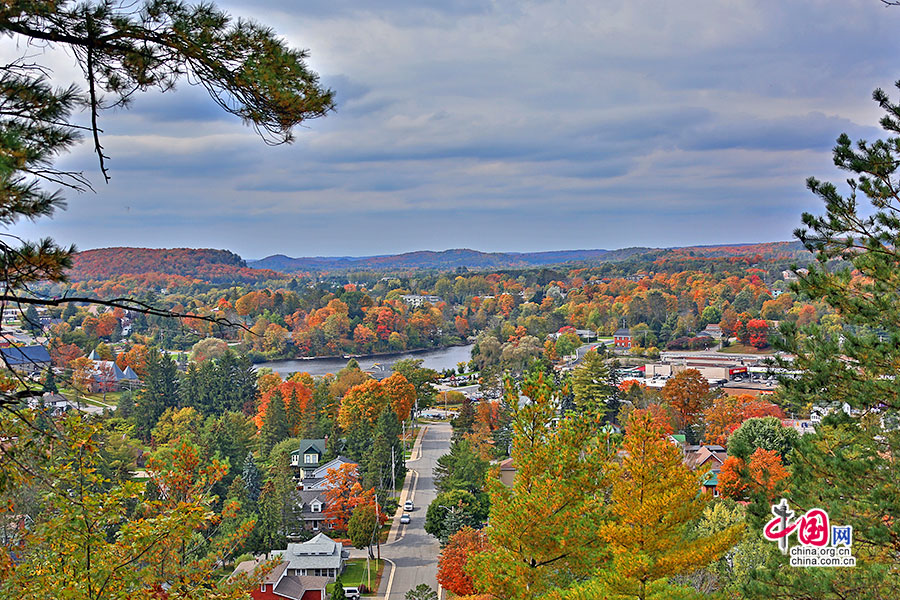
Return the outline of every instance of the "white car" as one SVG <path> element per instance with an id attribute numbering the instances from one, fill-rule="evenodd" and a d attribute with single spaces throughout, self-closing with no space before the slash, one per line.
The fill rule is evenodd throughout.
<path id="1" fill-rule="evenodd" d="M 409 500 L 407 500 L 404 505 L 404 510 L 407 511 L 413 511 L 414 509 L 414 505 L 413 501 Z"/>
<path id="2" fill-rule="evenodd" d="M 403 513 L 400 519 L 400 523 L 403 524 L 409 524 L 411 519 L 410 515 L 406 513 Z"/>
<path id="3" fill-rule="evenodd" d="M 359 600 L 361 595 L 358 587 L 347 587 L 343 587 L 345 596 L 349 600 Z"/>

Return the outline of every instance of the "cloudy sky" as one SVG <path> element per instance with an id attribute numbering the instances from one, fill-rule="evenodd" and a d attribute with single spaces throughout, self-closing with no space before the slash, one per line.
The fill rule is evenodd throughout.
<path id="1" fill-rule="evenodd" d="M 891 88 L 900 75 L 900 8 L 887 8 L 877 0 L 687 0 L 678 3 L 644 0 L 493 1 L 477 0 L 232 0 L 220 3 L 233 13 L 271 25 L 294 46 L 311 50 L 310 64 L 337 94 L 338 111 L 299 130 L 294 145 L 270 148 L 235 118 L 222 114 L 203 91 L 184 83 L 173 93 L 144 95 L 126 112 L 104 115 L 102 125 L 113 181 L 104 185 L 86 143 L 59 164 L 89 173 L 98 192 L 69 195 L 69 209 L 50 220 L 16 226 L 13 232 L 30 237 L 49 235 L 83 249 L 116 245 L 227 248 L 251 259 L 271 255 L 363 255 L 465 247 L 488 251 L 663 246 L 786 240 L 800 223 L 800 213 L 821 208 L 803 186 L 806 176 L 844 180 L 831 166 L 830 150 L 838 134 L 875 139 L 879 111 L 870 98 L 875 87 Z M 67 57 L 55 57 L 61 75 Z"/>

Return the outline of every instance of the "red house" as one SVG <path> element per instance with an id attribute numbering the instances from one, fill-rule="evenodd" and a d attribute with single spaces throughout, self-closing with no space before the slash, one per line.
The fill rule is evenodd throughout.
<path id="1" fill-rule="evenodd" d="M 627 349 L 631 348 L 632 344 L 632 337 L 629 329 L 625 328 L 619 328 L 614 334 L 614 346 L 617 348 L 622 348 Z"/>
<path id="2" fill-rule="evenodd" d="M 287 575 L 288 562 L 284 561 L 270 571 L 257 586 L 251 590 L 250 595 L 255 600 L 327 600 L 326 586 L 330 579 L 326 577 Z M 240 563 L 236 568 L 232 577 L 245 573 L 252 575 L 257 568 L 265 561 L 259 560 L 251 560 Z"/>

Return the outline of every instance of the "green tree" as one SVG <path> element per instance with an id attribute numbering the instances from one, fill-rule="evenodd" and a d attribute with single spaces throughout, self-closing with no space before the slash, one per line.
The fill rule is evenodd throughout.
<path id="1" fill-rule="evenodd" d="M 376 535 L 377 521 L 375 508 L 374 504 L 362 504 L 353 509 L 348 525 L 348 535 L 353 546 L 358 549 L 368 548 L 369 559 L 375 559 L 372 549 L 372 544 Z"/>
<path id="2" fill-rule="evenodd" d="M 432 589 L 429 585 L 422 583 L 412 589 L 407 591 L 404 597 L 407 600 L 438 600 L 438 593 Z"/>
<path id="3" fill-rule="evenodd" d="M 425 531 L 439 539 L 443 545 L 455 533 L 466 526 L 476 529 L 480 529 L 489 516 L 489 502 L 486 494 L 482 493 L 474 494 L 466 490 L 451 490 L 438 494 L 428 507 L 424 527 Z"/>
<path id="4" fill-rule="evenodd" d="M 264 417 L 262 427 L 259 434 L 259 445 L 260 451 L 263 457 L 267 457 L 274 446 L 279 442 L 290 436 L 290 430 L 284 400 L 282 394 L 276 389 L 272 394 Z"/>
<path id="5" fill-rule="evenodd" d="M 474 452 L 469 441 L 464 438 L 451 444 L 449 453 L 438 458 L 434 471 L 434 477 L 435 487 L 441 492 L 460 489 L 475 493 L 480 491 L 484 488 L 485 475 L 489 465 Z"/>
<path id="6" fill-rule="evenodd" d="M 751 418 L 745 421 L 741 425 L 728 439 L 728 454 L 748 462 L 750 457 L 757 448 L 778 452 L 783 461 L 790 462 L 790 453 L 800 437 L 795 429 L 783 426 L 780 419 L 773 417 L 765 417 L 761 418 Z"/>
<path id="7" fill-rule="evenodd" d="M 895 369 L 900 360 L 900 222 L 897 216 L 900 205 L 900 107 L 883 90 L 876 90 L 873 97 L 886 114 L 881 120 L 886 139 L 853 142 L 845 133 L 839 137 L 833 154 L 835 166 L 850 173 L 849 193 L 841 193 L 835 185 L 810 178 L 806 185 L 824 203 L 825 215 L 804 214 L 797 237 L 816 258 L 793 288 L 798 294 L 824 304 L 841 317 L 843 327 L 840 333 L 816 322 L 803 326 L 782 322 L 782 338 L 777 347 L 796 357 L 789 368 L 798 375 L 781 379 L 781 397 L 792 406 L 848 406 L 850 415 L 839 409 L 824 419 L 813 435 L 800 436 L 791 454 L 792 477 L 786 498 L 797 511 L 819 506 L 827 511 L 832 523 L 853 526 L 853 551 L 856 558 L 856 568 L 795 570 L 788 566 L 788 558 L 780 555 L 778 568 L 761 570 L 746 590 L 751 597 L 818 598 L 829 600 L 848 597 L 887 598 L 900 597 L 900 572 L 897 568 L 897 541 L 900 537 L 900 494 L 896 493 L 900 475 L 900 431 L 896 426 L 900 404 L 900 380 Z M 770 516 L 769 506 L 751 505 L 757 527 Z"/>
<path id="8" fill-rule="evenodd" d="M 139 394 L 135 414 L 136 433 L 143 439 L 149 440 L 152 429 L 167 408 L 173 408 L 177 406 L 179 400 L 177 382 L 177 367 L 169 355 L 152 348 L 148 353 L 147 359 L 146 374 L 143 380 L 144 385 Z"/>
<path id="9" fill-rule="evenodd" d="M 246 494 L 249 500 L 255 504 L 258 500 L 261 492 L 262 480 L 261 474 L 255 462 L 252 451 L 248 451 L 246 458 L 243 464 L 242 478 L 246 489 Z"/>
<path id="10" fill-rule="evenodd" d="M 439 374 L 435 370 L 421 367 L 423 360 L 410 358 L 397 361 L 391 367 L 393 372 L 402 374 L 414 387 L 416 391 L 417 403 L 420 410 L 431 406 L 434 400 L 435 394 L 435 389 L 431 384 L 439 379 Z"/>
<path id="11" fill-rule="evenodd" d="M 343 588 L 343 584 L 341 574 L 338 574 L 333 586 L 332 591 L 329 597 L 330 600 L 347 600 L 347 598 Z"/>
<path id="12" fill-rule="evenodd" d="M 595 351 L 589 351 L 584 356 L 581 363 L 573 370 L 572 379 L 573 392 L 577 410 L 582 413 L 602 416 L 607 412 L 611 391 L 609 387 L 609 369 L 601 355 Z"/>

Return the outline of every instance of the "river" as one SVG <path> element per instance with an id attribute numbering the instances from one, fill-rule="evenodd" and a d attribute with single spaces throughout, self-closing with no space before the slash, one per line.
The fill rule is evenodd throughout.
<path id="1" fill-rule="evenodd" d="M 382 371 L 389 374 L 393 363 L 399 360 L 411 358 L 423 360 L 423 367 L 430 368 L 440 372 L 450 368 L 456 369 L 457 363 L 470 361 L 472 345 L 466 345 L 426 351 L 374 357 L 361 357 L 356 359 L 363 371 Z M 256 364 L 256 368 L 269 368 L 282 375 L 298 372 L 306 372 L 314 376 L 321 376 L 331 373 L 335 373 L 347 365 L 348 359 L 338 358 L 310 358 L 312 359 L 273 361 Z"/>

